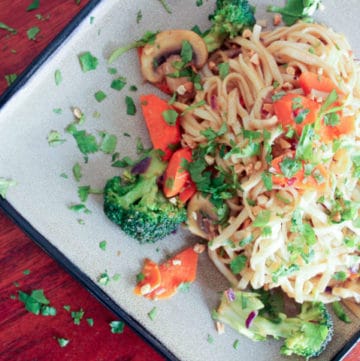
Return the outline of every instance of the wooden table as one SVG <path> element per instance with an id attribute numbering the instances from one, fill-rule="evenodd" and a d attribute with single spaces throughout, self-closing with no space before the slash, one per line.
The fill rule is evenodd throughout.
<path id="1" fill-rule="evenodd" d="M 127 326 L 122 334 L 112 334 L 109 323 L 117 318 L 95 299 L 75 280 L 64 271 L 17 226 L 0 210 L 0 360 L 24 361 L 33 360 L 42 361 L 55 360 L 77 361 L 81 360 L 156 361 L 164 359 Z M 90 0 L 40 0 L 38 8 L 27 12 L 28 7 L 34 0 L 0 0 L 0 21 L 16 30 L 16 34 L 0 29 L 0 94 L 5 91 L 12 74 L 20 75 L 34 59 Z M 24 305 L 17 299 L 18 291 L 30 292 L 35 289 L 43 289 L 46 296 L 57 310 L 57 316 L 37 316 L 25 310 Z M 74 324 L 71 311 L 84 311 L 84 316 L 79 325 Z M 360 343 L 351 354 L 346 357 L 346 361 L 360 360 Z M 40 30 L 35 41 L 28 39 L 27 30 L 37 26 Z M 66 347 L 60 347 L 58 339 L 70 340 Z M 93 326 L 89 323 L 86 319 L 93 319 Z M 70 311 L 66 310 L 63 306 L 70 306 Z"/>

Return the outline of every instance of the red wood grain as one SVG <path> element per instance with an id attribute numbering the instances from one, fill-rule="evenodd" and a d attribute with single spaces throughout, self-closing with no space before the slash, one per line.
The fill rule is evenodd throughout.
<path id="1" fill-rule="evenodd" d="M 46 361 L 112 360 L 127 361 L 159 361 L 164 359 L 156 351 L 126 325 L 123 334 L 111 334 L 109 323 L 117 318 L 93 297 L 17 227 L 1 210 L 0 212 L 0 360 L 25 361 L 31 360 Z M 4 75 L 13 74 L 21 74 L 30 63 L 89 1 L 82 0 L 78 6 L 74 0 L 40 0 L 39 8 L 28 13 L 26 9 L 33 0 L 0 0 L 0 21 L 17 30 L 17 34 L 14 35 L 0 29 L 0 95 L 8 87 Z M 29 293 L 35 289 L 43 289 L 46 296 L 57 310 L 57 316 L 37 316 L 26 311 L 23 304 L 16 298 L 19 290 Z M 69 312 L 64 309 L 63 305 L 70 305 L 72 311 L 84 310 L 84 316 L 79 326 L 75 325 Z M 26 33 L 28 29 L 36 25 L 41 30 L 35 40 L 29 40 Z M 57 341 L 58 337 L 69 339 L 69 344 L 61 349 Z M 92 318 L 94 322 L 93 328 L 87 323 L 86 318 Z M 41 14 L 44 20 L 39 20 L 36 14 Z M 23 270 L 30 270 L 30 274 L 24 275 Z"/>

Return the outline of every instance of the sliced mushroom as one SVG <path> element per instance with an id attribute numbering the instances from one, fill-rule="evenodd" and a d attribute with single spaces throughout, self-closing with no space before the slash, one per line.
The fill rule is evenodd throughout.
<path id="1" fill-rule="evenodd" d="M 214 232 L 213 225 L 218 219 L 214 206 L 209 199 L 204 197 L 198 192 L 196 195 L 192 197 L 188 204 L 187 211 L 188 215 L 188 219 L 187 223 L 190 231 L 195 234 L 205 239 L 209 240 L 214 237 Z"/>
<path id="2" fill-rule="evenodd" d="M 199 35 L 194 32 L 189 30 L 176 29 L 174 30 L 167 30 L 157 34 L 154 43 L 145 45 L 142 52 L 141 59 L 141 70 L 145 79 L 152 83 L 157 83 L 162 81 L 165 75 L 164 70 L 159 65 L 163 64 L 169 56 L 181 53 L 182 46 L 184 41 L 188 41 L 191 45 L 193 50 L 193 58 L 192 62 L 196 69 L 202 68 L 206 63 L 208 56 L 208 51 L 205 42 Z"/>

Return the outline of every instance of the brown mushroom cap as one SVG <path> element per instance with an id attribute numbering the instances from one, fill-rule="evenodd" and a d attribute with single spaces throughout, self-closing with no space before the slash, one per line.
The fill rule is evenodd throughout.
<path id="1" fill-rule="evenodd" d="M 164 77 L 164 73 L 155 65 L 160 63 L 169 56 L 175 54 L 180 54 L 183 42 L 187 41 L 191 44 L 193 51 L 193 64 L 198 69 L 202 68 L 205 64 L 208 58 L 208 51 L 205 42 L 199 35 L 194 32 L 189 30 L 176 29 L 174 30 L 169 30 L 163 31 L 157 34 L 154 43 L 145 45 L 142 52 L 141 59 L 141 70 L 144 78 L 150 82 L 155 83 L 160 82 Z"/>

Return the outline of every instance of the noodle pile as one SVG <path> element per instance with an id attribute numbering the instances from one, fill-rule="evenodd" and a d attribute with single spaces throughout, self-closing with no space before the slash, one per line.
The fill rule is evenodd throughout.
<path id="1" fill-rule="evenodd" d="M 233 192 L 225 200 L 228 216 L 225 222 L 219 222 L 209 193 L 199 191 L 192 199 L 188 207 L 189 228 L 194 233 L 208 240 L 208 249 L 211 260 L 236 289 L 244 289 L 249 287 L 270 289 L 279 287 L 290 297 L 301 303 L 314 300 L 329 302 L 347 298 L 360 302 L 359 268 L 360 227 L 359 216 L 360 193 L 359 180 L 360 155 L 359 132 L 360 106 L 360 71 L 345 37 L 322 25 L 300 22 L 290 27 L 282 27 L 264 32 L 257 24 L 252 31 L 245 31 L 242 36 L 227 41 L 227 46 L 210 57 L 206 68 L 202 70 L 203 89 L 198 91 L 191 107 L 179 101 L 174 105 L 183 112 L 182 125 L 184 132 L 181 145 L 196 150 L 209 144 L 209 128 L 216 136 L 215 147 L 204 157 L 215 180 L 221 170 L 232 176 Z M 274 109 L 274 103 L 285 94 L 305 95 L 298 81 L 300 74 L 309 72 L 329 78 L 335 84 L 341 103 L 342 116 L 355 118 L 354 129 L 325 142 L 321 136 L 310 136 L 311 162 L 302 162 L 306 175 L 300 180 L 291 177 L 276 181 L 280 172 L 273 159 L 292 158 L 301 143 L 305 147 L 307 139 L 303 134 L 294 135 L 294 130 L 281 125 Z M 314 90 L 308 97 L 322 105 L 330 94 Z M 221 75 L 221 64 L 228 64 L 227 71 Z M 306 173 L 307 163 L 313 167 Z"/>

